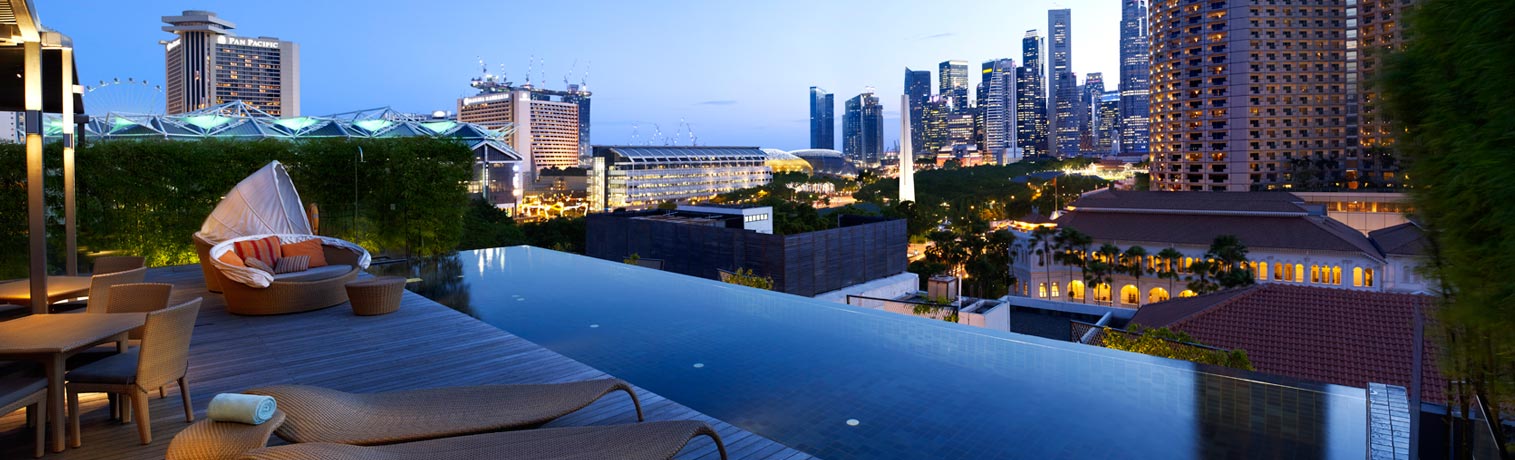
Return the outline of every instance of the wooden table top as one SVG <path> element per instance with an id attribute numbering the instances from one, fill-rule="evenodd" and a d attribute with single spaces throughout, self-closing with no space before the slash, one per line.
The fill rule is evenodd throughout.
<path id="1" fill-rule="evenodd" d="M 69 313 L 65 314 L 35 314 L 0 323 L 0 355 L 55 353 L 63 353 L 90 346 L 100 341 L 144 325 L 146 313 L 115 313 L 103 314 Z"/>
<path id="2" fill-rule="evenodd" d="M 64 295 L 76 293 L 81 295 L 87 294 L 91 285 L 91 276 L 48 276 L 47 281 L 47 291 L 49 298 L 56 298 Z M 0 283 L 0 303 L 11 303 L 21 305 L 29 305 L 31 297 L 29 279 L 22 279 Z"/>

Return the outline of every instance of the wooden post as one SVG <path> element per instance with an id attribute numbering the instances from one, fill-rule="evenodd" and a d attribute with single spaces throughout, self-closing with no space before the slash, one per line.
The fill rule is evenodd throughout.
<path id="1" fill-rule="evenodd" d="M 39 39 L 24 42 L 24 76 L 25 141 L 27 170 L 29 237 L 29 278 L 32 310 L 34 314 L 48 313 L 46 243 L 44 211 L 42 113 L 43 108 L 41 43 Z"/>

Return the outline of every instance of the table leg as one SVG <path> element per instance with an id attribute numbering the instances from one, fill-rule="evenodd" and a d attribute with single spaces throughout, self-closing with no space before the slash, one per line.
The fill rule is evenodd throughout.
<path id="1" fill-rule="evenodd" d="M 65 361 L 63 354 L 54 354 L 45 364 L 48 381 L 48 424 L 52 434 L 52 452 L 63 452 L 65 448 L 65 439 L 64 422 L 66 418 L 64 411 L 65 396 L 64 385 Z"/>
<path id="2" fill-rule="evenodd" d="M 117 336 L 116 340 L 118 353 L 126 353 L 128 350 L 129 332 L 123 332 Z"/>

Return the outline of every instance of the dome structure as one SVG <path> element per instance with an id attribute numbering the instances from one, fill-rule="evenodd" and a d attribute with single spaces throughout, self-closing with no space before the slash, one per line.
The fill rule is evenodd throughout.
<path id="1" fill-rule="evenodd" d="M 815 175 L 814 169 L 810 163 L 799 157 L 778 149 L 765 148 L 761 150 L 768 156 L 765 163 L 775 174 L 780 173 L 798 172 L 810 175 Z"/>
<path id="2" fill-rule="evenodd" d="M 792 155 L 801 158 L 811 165 L 815 174 L 849 178 L 856 178 L 858 174 L 857 167 L 839 151 L 828 149 L 804 149 L 788 152 Z"/>

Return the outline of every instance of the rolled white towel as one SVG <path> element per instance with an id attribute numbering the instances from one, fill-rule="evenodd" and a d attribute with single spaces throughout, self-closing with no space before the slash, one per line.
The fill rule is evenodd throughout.
<path id="1" fill-rule="evenodd" d="M 270 419 L 276 411 L 276 403 L 273 397 L 261 395 L 254 395 L 230 393 L 222 393 L 215 396 L 210 403 L 207 412 L 210 419 L 223 422 L 234 422 L 255 425 L 263 423 Z"/>

